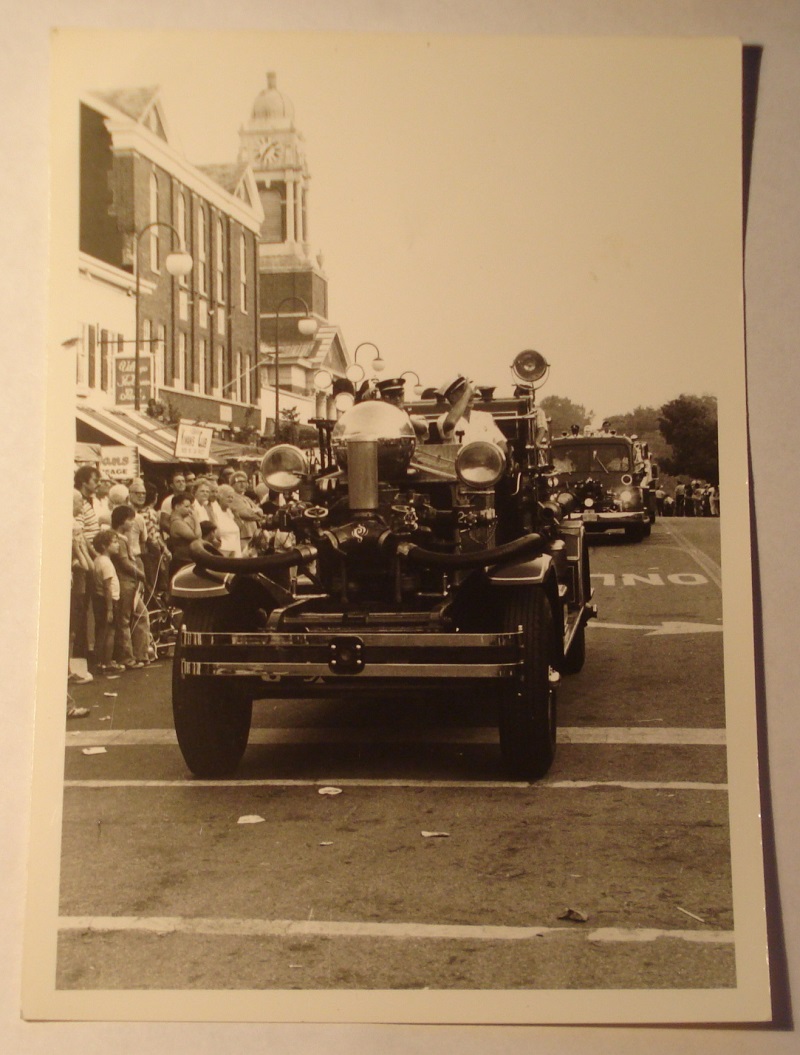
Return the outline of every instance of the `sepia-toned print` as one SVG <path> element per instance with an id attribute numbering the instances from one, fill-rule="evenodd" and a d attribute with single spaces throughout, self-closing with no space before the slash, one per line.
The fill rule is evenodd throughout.
<path id="1" fill-rule="evenodd" d="M 50 649 L 40 671 L 40 699 L 67 701 L 39 710 L 33 841 L 41 875 L 29 894 L 25 1016 L 42 1018 L 444 1022 L 735 1022 L 769 1017 L 756 751 L 742 316 L 741 48 L 735 41 L 110 32 L 64 30 L 55 35 L 48 492 L 74 515 L 54 518 L 44 562 L 45 606 L 64 650 Z M 57 838 L 41 819 L 58 813 Z"/>

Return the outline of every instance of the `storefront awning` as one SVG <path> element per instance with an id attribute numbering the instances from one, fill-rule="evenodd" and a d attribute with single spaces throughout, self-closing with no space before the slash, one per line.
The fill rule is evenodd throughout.
<path id="1" fill-rule="evenodd" d="M 152 463 L 173 464 L 179 461 L 175 456 L 176 430 L 169 425 L 157 423 L 153 418 L 131 409 L 112 408 L 104 409 L 78 405 L 76 409 L 79 439 L 94 441 L 94 437 L 87 434 L 80 428 L 81 424 L 90 430 L 107 438 L 109 442 L 138 448 L 140 457 Z M 213 464 L 219 464 L 213 455 L 209 460 Z"/>

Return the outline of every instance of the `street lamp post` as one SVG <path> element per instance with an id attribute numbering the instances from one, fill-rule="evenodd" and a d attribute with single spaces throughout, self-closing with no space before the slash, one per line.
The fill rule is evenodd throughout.
<path id="1" fill-rule="evenodd" d="M 171 231 L 173 246 L 177 238 L 177 244 L 181 246 L 181 236 L 173 225 L 164 221 L 152 221 L 135 233 L 135 260 L 136 276 L 135 299 L 135 346 L 134 401 L 135 410 L 139 412 L 141 400 L 139 368 L 140 358 L 140 301 L 141 293 L 140 242 L 145 233 L 155 227 L 164 227 Z M 183 249 L 173 250 L 165 259 L 166 270 L 172 277 L 182 277 L 189 274 L 193 266 L 193 260 L 190 254 Z"/>
<path id="2" fill-rule="evenodd" d="M 307 336 L 315 334 L 318 328 L 318 321 L 311 317 L 309 308 L 305 300 L 298 296 L 291 295 L 284 298 L 280 301 L 275 310 L 275 442 L 279 442 L 279 402 L 280 398 L 279 377 L 279 323 L 281 310 L 286 303 L 296 302 L 302 305 L 305 312 L 305 317 L 298 320 L 298 330 L 302 335 Z"/>
<path id="3" fill-rule="evenodd" d="M 416 371 L 410 370 L 402 372 L 401 377 L 404 378 L 407 376 L 412 375 L 416 378 L 416 383 L 414 387 L 414 394 L 418 397 L 422 395 L 423 389 L 419 376 Z"/>
<path id="4" fill-rule="evenodd" d="M 353 353 L 353 362 L 357 367 L 359 364 L 359 351 L 363 348 L 375 348 L 375 357 L 373 360 L 373 369 L 380 373 L 386 366 L 385 360 L 381 359 L 381 349 L 371 341 L 364 341 L 356 345 L 356 349 Z"/>

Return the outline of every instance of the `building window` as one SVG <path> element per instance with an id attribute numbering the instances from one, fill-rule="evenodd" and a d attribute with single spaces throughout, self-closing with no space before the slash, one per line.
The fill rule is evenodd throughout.
<path id="1" fill-rule="evenodd" d="M 205 394 L 209 394 L 209 380 L 207 372 L 208 368 L 207 359 L 207 340 L 201 337 L 198 342 L 198 391 Z"/>
<path id="2" fill-rule="evenodd" d="M 110 373 L 110 361 L 109 334 L 107 330 L 103 329 L 100 334 L 100 388 L 107 392 L 109 389 Z"/>
<path id="3" fill-rule="evenodd" d="M 88 342 L 88 351 L 87 355 L 88 361 L 88 365 L 87 378 L 89 387 L 96 388 L 96 347 L 97 331 L 96 326 L 90 325 L 87 332 Z"/>
<path id="4" fill-rule="evenodd" d="M 149 356 L 153 347 L 151 340 L 153 327 L 150 319 L 144 319 L 141 321 L 140 344 L 140 356 Z"/>
<path id="5" fill-rule="evenodd" d="M 151 172 L 149 190 L 149 222 L 154 223 L 159 220 L 158 211 L 158 198 L 159 194 L 158 181 L 155 172 Z M 149 232 L 149 245 L 150 269 L 155 272 L 159 271 L 159 226 L 152 226 Z"/>
<path id="6" fill-rule="evenodd" d="M 89 328 L 84 326 L 81 340 L 77 346 L 76 359 L 76 382 L 78 386 L 85 386 L 88 382 L 88 364 L 87 349 Z"/>
<path id="7" fill-rule="evenodd" d="M 248 290 L 247 277 L 247 254 L 246 235 L 242 230 L 239 245 L 239 277 L 240 299 L 240 307 L 242 312 L 246 313 L 248 309 L 247 294 Z"/>
<path id="8" fill-rule="evenodd" d="M 178 233 L 180 237 L 180 245 L 176 248 L 188 250 L 190 244 L 187 219 L 187 214 L 185 198 L 183 193 L 179 192 L 177 198 L 177 221 L 176 225 Z M 182 274 L 178 279 L 179 284 L 184 287 L 188 287 L 188 276 Z"/>
<path id="9" fill-rule="evenodd" d="M 242 375 L 240 381 L 240 400 L 245 403 L 250 403 L 249 389 L 250 375 L 251 366 L 250 361 L 250 356 L 246 353 L 241 353 L 239 367 Z"/>
<path id="10" fill-rule="evenodd" d="M 222 345 L 216 345 L 214 349 L 214 394 L 219 397 L 227 395 L 220 389 L 223 382 L 223 349 Z"/>
<path id="11" fill-rule="evenodd" d="M 286 216 L 285 183 L 280 183 L 267 187 L 265 183 L 259 181 L 257 185 L 264 215 L 260 233 L 260 241 L 273 244 L 282 242 L 286 240 Z"/>
<path id="12" fill-rule="evenodd" d="M 224 346 L 220 346 L 222 357 L 222 393 L 224 398 L 231 399 L 235 398 L 235 391 L 233 383 L 232 361 L 233 353 L 228 351 Z"/>
<path id="13" fill-rule="evenodd" d="M 201 205 L 198 212 L 197 251 L 197 289 L 203 293 L 208 293 L 208 272 L 207 259 L 208 243 L 207 220 L 205 208 Z"/>
<path id="14" fill-rule="evenodd" d="M 215 269 L 216 279 L 215 298 L 218 303 L 223 303 L 225 300 L 224 280 L 225 276 L 224 227 L 222 218 L 218 216 L 216 224 L 216 252 L 215 256 L 216 264 Z"/>
<path id="15" fill-rule="evenodd" d="M 164 324 L 159 324 L 156 329 L 156 340 L 153 346 L 156 377 L 156 382 L 159 386 L 165 384 L 166 372 L 167 367 L 166 360 L 166 329 Z"/>
<path id="16" fill-rule="evenodd" d="M 175 370 L 174 387 L 184 387 L 186 376 L 186 354 L 187 346 L 186 335 L 183 331 L 179 331 L 178 336 L 178 349 L 177 360 L 175 366 Z"/>

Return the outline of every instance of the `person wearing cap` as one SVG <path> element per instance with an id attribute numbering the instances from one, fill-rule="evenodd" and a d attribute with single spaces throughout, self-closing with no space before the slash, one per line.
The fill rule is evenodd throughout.
<path id="1" fill-rule="evenodd" d="M 380 398 L 406 412 L 413 426 L 418 439 L 424 441 L 428 438 L 429 430 L 427 422 L 424 418 L 408 413 L 404 400 L 405 381 L 402 377 L 392 379 L 385 379 L 377 382 L 376 387 Z"/>
<path id="2" fill-rule="evenodd" d="M 454 379 L 442 386 L 438 392 L 450 405 L 450 409 L 440 416 L 437 423 L 440 434 L 445 443 L 463 443 L 482 440 L 494 443 L 506 453 L 508 443 L 489 412 L 473 410 L 473 403 L 477 394 L 473 383 L 462 375 L 457 375 Z"/>
<path id="3" fill-rule="evenodd" d="M 374 378 L 366 378 L 360 385 L 355 394 L 354 404 L 381 398 L 377 387 L 377 383 Z"/>

